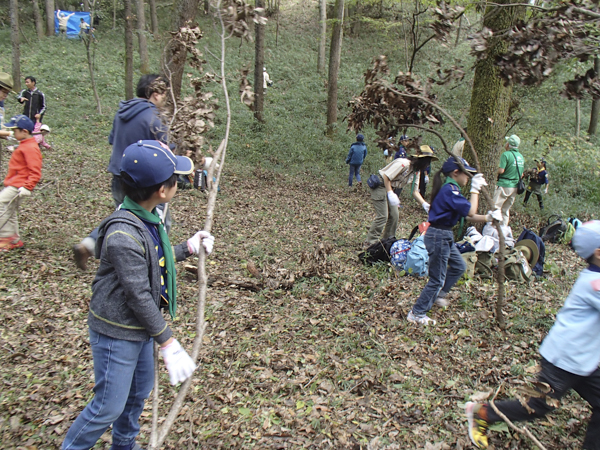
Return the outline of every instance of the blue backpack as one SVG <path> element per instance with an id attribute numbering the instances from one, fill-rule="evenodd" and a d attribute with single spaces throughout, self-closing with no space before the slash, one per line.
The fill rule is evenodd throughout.
<path id="1" fill-rule="evenodd" d="M 405 270 L 405 264 L 407 259 L 407 255 L 411 248 L 411 244 L 409 240 L 405 239 L 398 239 L 392 246 L 390 250 L 390 261 L 392 265 L 395 269 L 400 271 Z"/>
<path id="2" fill-rule="evenodd" d="M 429 258 L 427 250 L 424 243 L 424 237 L 422 234 L 412 242 L 411 247 L 406 256 L 405 270 L 409 275 L 420 276 L 428 276 L 428 262 Z"/>

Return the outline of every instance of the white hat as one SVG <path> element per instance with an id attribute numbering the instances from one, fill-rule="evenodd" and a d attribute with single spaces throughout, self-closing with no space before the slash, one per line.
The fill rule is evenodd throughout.
<path id="1" fill-rule="evenodd" d="M 45 131 L 50 132 L 51 130 L 49 126 L 45 124 L 44 124 L 40 127 L 40 131 Z"/>

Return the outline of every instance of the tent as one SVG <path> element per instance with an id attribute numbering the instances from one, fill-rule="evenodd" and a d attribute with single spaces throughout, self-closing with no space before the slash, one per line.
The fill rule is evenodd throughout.
<path id="1" fill-rule="evenodd" d="M 66 11 L 60 10 L 60 14 L 68 16 L 67 29 L 67 37 L 72 38 L 78 37 L 80 31 L 79 24 L 82 17 L 89 26 L 91 17 L 89 12 L 83 12 Z M 57 16 L 58 10 L 54 12 L 55 26 L 55 34 L 59 34 L 59 24 Z"/>

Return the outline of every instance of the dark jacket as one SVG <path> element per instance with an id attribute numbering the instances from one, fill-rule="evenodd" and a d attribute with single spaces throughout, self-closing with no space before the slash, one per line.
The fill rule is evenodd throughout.
<path id="1" fill-rule="evenodd" d="M 346 164 L 357 165 L 362 165 L 367 155 L 367 146 L 362 142 L 356 142 L 351 145 L 350 150 L 346 159 Z"/>
<path id="2" fill-rule="evenodd" d="M 23 111 L 23 115 L 27 115 L 35 124 L 36 120 L 35 115 L 38 114 L 43 115 L 46 111 L 45 95 L 38 89 L 36 88 L 32 91 L 26 89 L 22 90 L 18 97 L 19 102 L 22 99 L 27 99 L 23 104 L 24 108 Z"/>
<path id="3" fill-rule="evenodd" d="M 107 170 L 115 175 L 120 175 L 120 166 L 123 152 L 126 147 L 140 140 L 157 140 L 167 144 L 167 139 L 166 128 L 161 121 L 159 116 L 159 112 L 155 105 L 146 99 L 138 98 L 120 102 L 119 109 L 114 117 L 113 126 L 109 136 L 109 142 L 112 146 L 112 152 L 108 168 Z"/>
<path id="4" fill-rule="evenodd" d="M 100 259 L 100 265 L 92 286 L 92 296 L 88 318 L 88 324 L 91 329 L 99 333 L 118 339 L 133 341 L 145 341 L 152 337 L 160 344 L 165 343 L 173 334 L 159 310 L 161 287 L 161 276 L 157 252 L 154 247 L 152 237 L 141 220 L 131 212 L 118 209 L 101 223 L 96 248 L 96 257 Z M 179 261 L 190 255 L 186 242 L 173 247 L 175 259 Z"/>

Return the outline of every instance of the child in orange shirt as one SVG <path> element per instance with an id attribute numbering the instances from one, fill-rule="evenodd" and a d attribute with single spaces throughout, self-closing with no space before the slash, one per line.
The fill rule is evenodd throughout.
<path id="1" fill-rule="evenodd" d="M 18 224 L 18 208 L 22 199 L 31 195 L 31 192 L 41 179 L 42 157 L 38 144 L 32 134 L 35 125 L 26 115 L 18 115 L 11 118 L 9 122 L 4 124 L 6 128 L 12 129 L 14 138 L 19 141 L 19 145 L 10 158 L 7 175 L 4 181 L 4 188 L 0 193 L 0 252 L 23 247 L 24 243 L 20 240 Z"/>

